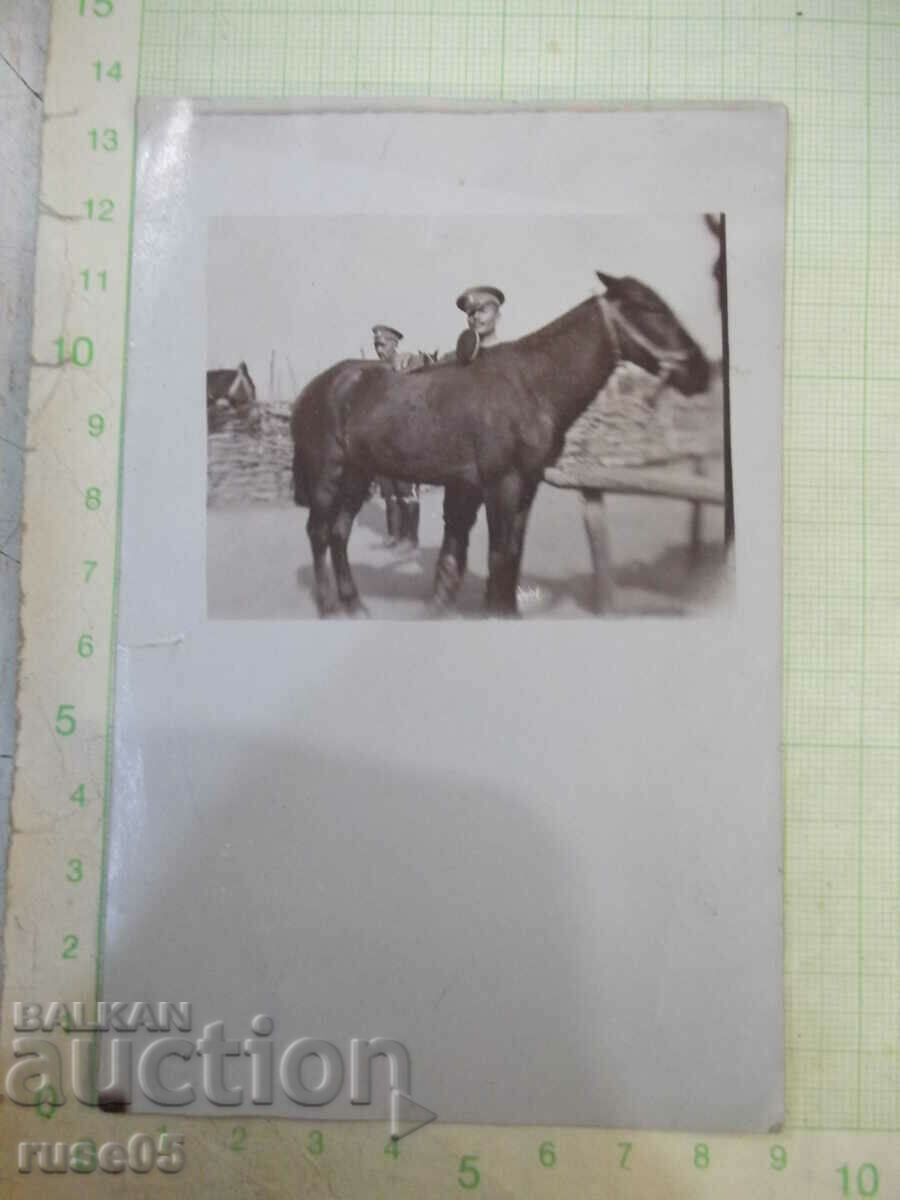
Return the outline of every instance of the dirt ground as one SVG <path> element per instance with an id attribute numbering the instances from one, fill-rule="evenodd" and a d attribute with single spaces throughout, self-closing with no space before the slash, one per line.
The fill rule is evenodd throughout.
<path id="1" fill-rule="evenodd" d="M 698 561 L 692 561 L 688 545 L 691 506 L 684 501 L 611 495 L 607 500 L 617 594 L 614 615 L 691 615 L 720 607 L 732 594 L 722 549 L 723 510 L 707 507 L 703 519 L 703 547 Z M 281 620 L 317 617 L 312 595 L 311 553 L 305 530 L 307 510 L 273 504 L 212 508 L 208 510 L 207 612 L 211 619 Z M 579 492 L 542 485 L 535 501 L 527 533 L 519 596 L 520 609 L 524 618 L 591 618 L 592 576 Z M 427 607 L 442 530 L 442 491 L 435 489 L 423 493 L 419 550 L 385 548 L 385 513 L 380 501 L 368 501 L 358 516 L 348 547 L 356 583 L 370 616 L 381 619 L 422 619 L 432 616 Z M 468 574 L 460 596 L 460 615 L 474 618 L 482 614 L 487 558 L 487 530 L 483 509 L 471 536 Z"/>

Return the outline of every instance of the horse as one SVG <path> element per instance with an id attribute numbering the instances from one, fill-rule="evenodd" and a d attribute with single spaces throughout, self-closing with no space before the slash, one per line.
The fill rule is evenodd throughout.
<path id="1" fill-rule="evenodd" d="M 241 361 L 236 369 L 215 369 L 207 371 L 206 381 L 208 421 L 212 419 L 221 402 L 225 402 L 232 411 L 252 418 L 257 412 L 257 401 L 255 385 L 250 375 L 246 362 Z"/>
<path id="2" fill-rule="evenodd" d="M 517 616 L 517 590 L 528 515 L 544 471 L 560 455 L 567 429 L 602 389 L 620 361 L 633 361 L 688 396 L 706 390 L 710 366 L 697 343 L 653 289 L 633 277 L 596 273 L 605 287 L 545 326 L 518 339 L 483 350 L 470 364 L 442 363 L 403 373 L 380 362 L 345 359 L 315 377 L 296 398 L 291 417 L 295 502 L 310 508 L 307 531 L 313 555 L 315 600 L 321 617 L 343 610 L 349 615 L 366 614 L 348 562 L 347 547 L 352 525 L 376 475 L 444 486 L 444 534 L 436 569 L 432 603 L 439 613 L 453 608 L 465 572 L 469 537 L 482 502 L 486 505 L 489 536 L 488 575 L 485 602 L 488 615 Z M 337 582 L 336 597 L 327 559 L 329 549 Z"/>

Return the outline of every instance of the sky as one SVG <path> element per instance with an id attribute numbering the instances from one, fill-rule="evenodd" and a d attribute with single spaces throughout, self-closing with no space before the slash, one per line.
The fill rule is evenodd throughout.
<path id="1" fill-rule="evenodd" d="M 511 340 L 545 324 L 601 288 L 594 271 L 634 275 L 659 293 L 712 359 L 721 355 L 720 319 L 712 270 L 718 247 L 699 213 L 661 218 L 541 216 L 507 218 L 388 216 L 219 217 L 210 222 L 208 240 L 208 368 L 234 366 L 244 358 L 263 398 L 268 395 L 270 353 L 276 352 L 277 387 L 292 390 L 290 371 L 299 388 L 320 371 L 345 357 L 373 356 L 371 325 L 384 322 L 405 332 L 402 350 L 452 350 L 466 320 L 454 305 L 457 295 L 469 285 L 494 284 L 507 294 L 497 333 L 501 340 Z"/>

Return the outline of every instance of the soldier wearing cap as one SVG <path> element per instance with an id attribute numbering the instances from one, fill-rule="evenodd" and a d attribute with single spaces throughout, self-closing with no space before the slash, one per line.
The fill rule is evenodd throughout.
<path id="1" fill-rule="evenodd" d="M 455 361 L 467 364 L 475 358 L 481 349 L 490 348 L 496 341 L 496 329 L 501 307 L 505 301 L 504 293 L 492 285 L 479 285 L 467 289 L 460 294 L 455 305 L 466 314 L 468 327 L 458 338 L 456 350 L 442 357 L 441 362 Z"/>
<path id="2" fill-rule="evenodd" d="M 386 507 L 387 543 L 390 547 L 406 540 L 413 546 L 418 546 L 420 510 L 416 484 L 379 476 L 378 485 Z M 404 335 L 399 330 L 384 324 L 377 324 L 372 327 L 374 347 L 377 357 L 397 371 L 407 371 L 422 365 L 425 361 L 424 355 L 402 353 L 399 349 L 399 344 Z"/>
<path id="3" fill-rule="evenodd" d="M 374 347 L 377 357 L 397 370 L 404 369 L 406 359 L 410 357 L 400 352 L 399 343 L 403 338 L 403 333 L 393 327 L 383 324 L 376 324 L 372 328 Z"/>

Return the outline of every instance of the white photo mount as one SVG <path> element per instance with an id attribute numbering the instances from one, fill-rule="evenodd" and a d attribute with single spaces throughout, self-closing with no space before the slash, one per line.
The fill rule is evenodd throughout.
<path id="1" fill-rule="evenodd" d="M 228 110 L 178 101 L 140 105 L 121 535 L 121 571 L 102 997 L 192 1002 L 197 1039 L 205 1023 L 223 1021 L 228 1038 L 248 1038 L 255 1013 L 272 1016 L 277 1058 L 296 1037 L 337 1046 L 348 1077 L 326 1106 L 300 1105 L 279 1089 L 261 1114 L 384 1120 L 390 1115 L 386 1079 L 369 1106 L 350 1102 L 350 1046 L 353 1039 L 394 1038 L 410 1053 L 410 1096 L 446 1121 L 764 1132 L 783 1117 L 780 718 L 780 449 L 786 120 L 777 106 L 651 110 Z M 207 362 L 207 234 L 222 217 L 302 223 L 329 216 L 472 222 L 473 239 L 489 220 L 665 219 L 704 212 L 727 213 L 735 520 L 733 604 L 703 618 L 445 623 L 209 620 L 206 590 L 206 426 L 199 393 Z M 573 305 L 590 293 L 596 269 L 629 270 L 588 253 Z M 223 1112 L 203 1097 L 198 1061 L 170 1066 L 198 1083 L 190 1112 Z M 307 514 L 299 509 L 283 570 L 295 572 Z M 247 1083 L 247 1058 L 229 1063 L 233 1082 Z M 236 289 L 260 287 L 250 262 Z"/>

